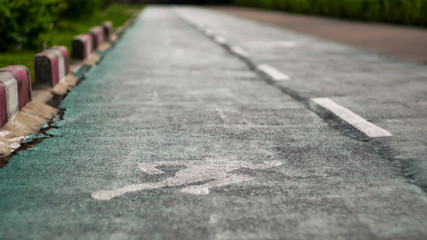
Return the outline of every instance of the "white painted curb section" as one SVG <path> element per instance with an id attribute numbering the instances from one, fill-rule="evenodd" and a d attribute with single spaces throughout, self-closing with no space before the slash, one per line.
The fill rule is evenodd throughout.
<path id="1" fill-rule="evenodd" d="M 58 60 L 59 68 L 59 81 L 61 82 L 65 81 L 65 75 L 66 77 L 65 70 L 66 66 L 65 65 L 65 61 L 64 57 L 61 52 L 61 54 L 59 56 L 59 62 Z"/>
<path id="2" fill-rule="evenodd" d="M 281 72 L 275 68 L 274 68 L 269 65 L 265 64 L 261 64 L 257 66 L 257 70 L 265 74 L 269 77 L 275 81 L 285 81 L 290 79 L 289 76 L 286 75 Z"/>
<path id="3" fill-rule="evenodd" d="M 87 41 L 86 56 L 85 60 L 87 57 L 88 59 L 93 50 L 92 41 L 92 39 L 88 36 L 90 35 L 86 35 L 85 37 L 85 41 Z"/>
<path id="4" fill-rule="evenodd" d="M 249 57 L 249 56 L 248 52 L 247 52 L 241 48 L 237 46 L 233 46 L 231 49 L 231 52 L 236 55 L 240 57 L 245 58 Z"/>
<path id="5" fill-rule="evenodd" d="M 337 116 L 350 124 L 357 129 L 361 131 L 370 137 L 383 137 L 392 136 L 392 134 L 386 130 L 383 129 L 369 122 L 363 118 L 346 108 L 336 103 L 328 98 L 313 98 L 312 101 L 317 104 L 325 108 L 333 113 Z"/>
<path id="6" fill-rule="evenodd" d="M 15 78 L 11 78 L 6 81 L 3 81 L 4 86 L 5 88 L 6 96 L 6 100 L 7 112 L 8 120 L 12 119 L 18 112 L 19 110 L 18 86 L 17 80 Z"/>

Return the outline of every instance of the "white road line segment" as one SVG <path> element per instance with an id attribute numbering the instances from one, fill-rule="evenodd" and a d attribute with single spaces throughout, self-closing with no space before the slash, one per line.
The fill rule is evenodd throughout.
<path id="1" fill-rule="evenodd" d="M 269 77 L 275 81 L 285 81 L 290 79 L 290 77 L 276 69 L 267 64 L 261 64 L 257 66 L 257 70 L 265 74 Z"/>
<path id="2" fill-rule="evenodd" d="M 250 56 L 249 55 L 248 52 L 247 52 L 241 48 L 237 46 L 233 46 L 231 49 L 232 52 L 236 55 L 240 57 L 246 58 Z"/>
<path id="3" fill-rule="evenodd" d="M 336 103 L 328 98 L 313 98 L 312 101 L 317 104 L 325 108 L 330 111 L 337 116 L 350 124 L 357 129 L 361 131 L 370 137 L 387 137 L 393 135 L 388 131 L 379 127 L 356 114 L 350 110 Z"/>
<path id="4" fill-rule="evenodd" d="M 227 39 L 223 38 L 225 37 L 219 36 L 215 36 L 214 39 L 214 41 L 218 43 L 223 45 L 227 43 Z"/>
<path id="5" fill-rule="evenodd" d="M 213 30 L 209 29 L 207 29 L 204 31 L 205 35 L 206 35 L 210 37 L 214 35 L 214 34 Z"/>

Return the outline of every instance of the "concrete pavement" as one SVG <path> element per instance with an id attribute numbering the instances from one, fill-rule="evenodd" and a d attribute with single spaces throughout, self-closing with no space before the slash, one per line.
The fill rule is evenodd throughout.
<path id="1" fill-rule="evenodd" d="M 57 122 L 58 128 L 48 132 L 51 136 L 35 146 L 14 156 L 0 172 L 0 238 L 5 239 L 309 239 L 424 239 L 427 235 L 427 195 L 387 159 L 356 137 L 349 137 L 279 88 L 264 81 L 243 62 L 185 23 L 169 7 L 147 7 L 100 64 L 93 67 L 84 81 L 70 93 L 60 107 L 65 109 L 64 119 Z M 272 32 L 267 41 L 288 32 L 270 27 L 257 28 L 256 24 L 229 18 L 202 9 L 180 9 L 214 27 L 224 24 L 214 31 L 229 33 L 228 38 L 242 34 L 253 36 L 245 27 L 254 27 L 253 32 L 265 29 Z M 339 55 L 346 47 L 322 43 L 324 48 Z M 349 51 L 358 58 L 377 59 L 367 52 Z M 291 83 L 298 72 L 295 68 L 289 75 Z M 272 54 L 270 60 L 279 59 L 284 54 Z M 354 81 L 355 91 L 364 92 Z M 263 50 L 269 51 L 272 46 L 269 42 Z M 295 59 L 297 54 L 286 49 Z M 332 88 L 324 87 L 326 95 Z M 404 63 L 415 70 L 419 67 Z M 304 64 L 303 60 L 293 60 L 297 63 Z M 400 66 L 401 62 L 393 62 L 394 66 Z M 350 90 L 337 86 L 341 90 Z"/>

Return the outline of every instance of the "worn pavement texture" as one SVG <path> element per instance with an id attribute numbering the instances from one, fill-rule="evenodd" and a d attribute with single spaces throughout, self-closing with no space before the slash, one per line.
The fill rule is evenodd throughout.
<path id="1" fill-rule="evenodd" d="M 391 160 L 402 168 L 405 175 L 410 176 L 427 191 L 427 69 L 425 65 L 414 63 L 348 46 L 335 43 L 281 29 L 271 26 L 199 8 L 188 8 L 185 13 L 224 37 L 233 45 L 239 46 L 249 53 L 254 65 L 261 64 L 268 64 L 286 74 L 290 77 L 290 81 L 285 81 L 275 84 L 281 89 L 305 100 L 321 97 L 327 97 L 347 108 L 371 122 L 391 132 L 394 136 L 390 138 L 384 138 L 374 139 L 367 143 L 379 152 L 383 156 Z"/>
<path id="2" fill-rule="evenodd" d="M 147 7 L 100 64 L 92 68 L 84 81 L 70 93 L 60 107 L 65 109 L 64 119 L 57 122 L 58 128 L 48 131 L 52 136 L 33 147 L 14 156 L 0 172 L 0 239 L 323 239 L 425 239 L 427 235 L 427 194 L 390 161 L 364 142 L 346 135 L 280 89 L 265 82 L 240 60 L 233 56 L 177 17 L 176 10 L 185 11 L 247 49 L 258 58 L 287 71 L 292 77 L 288 84 L 311 96 L 329 96 L 393 132 L 394 136 L 384 144 L 399 148 L 398 138 L 406 139 L 405 130 L 421 137 L 424 129 L 416 130 L 427 119 L 419 114 L 426 105 L 425 92 L 419 85 L 427 75 L 422 66 L 303 36 L 283 30 L 195 8 L 174 9 L 166 7 Z M 282 41 L 296 43 L 295 47 L 279 47 Z M 413 148 L 420 148 L 414 137 Z M 411 106 L 404 104 L 418 98 Z"/>

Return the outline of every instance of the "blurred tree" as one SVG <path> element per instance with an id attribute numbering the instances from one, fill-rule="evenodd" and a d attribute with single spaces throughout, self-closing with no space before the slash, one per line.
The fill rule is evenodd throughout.
<path id="1" fill-rule="evenodd" d="M 0 51 L 4 52 L 7 51 L 19 50 L 24 48 L 31 49 L 41 49 L 48 37 L 49 33 L 57 21 L 62 17 L 73 19 L 80 18 L 89 19 L 99 13 L 100 9 L 109 5 L 114 0 L 0 0 Z"/>
<path id="2" fill-rule="evenodd" d="M 101 0 L 65 0 L 68 6 L 67 7 L 64 13 L 64 16 L 68 18 L 89 18 L 96 14 L 103 5 L 103 1 Z"/>
<path id="3" fill-rule="evenodd" d="M 64 0 L 0 0 L 0 51 L 4 51 L 9 50 L 25 48 L 36 48 L 41 46 L 46 37 L 46 33 L 51 29 L 55 21 L 57 21 L 59 15 L 67 6 Z"/>

